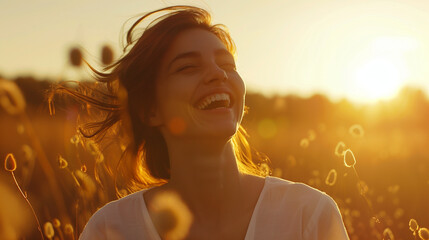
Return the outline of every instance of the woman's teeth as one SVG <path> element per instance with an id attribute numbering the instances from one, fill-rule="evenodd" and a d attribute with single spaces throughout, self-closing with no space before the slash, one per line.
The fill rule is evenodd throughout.
<path id="1" fill-rule="evenodd" d="M 211 95 L 210 95 L 201 100 L 197 106 L 198 109 L 200 110 L 204 110 L 216 108 L 222 108 L 220 107 L 228 108 L 230 105 L 230 96 L 226 93 L 219 93 Z"/>

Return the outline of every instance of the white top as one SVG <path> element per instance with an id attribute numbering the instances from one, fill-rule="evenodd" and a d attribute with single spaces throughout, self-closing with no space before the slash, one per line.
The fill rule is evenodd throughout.
<path id="1" fill-rule="evenodd" d="M 325 193 L 301 183 L 296 183 L 273 177 L 267 177 L 251 218 L 246 235 L 245 240 L 280 239 L 307 240 L 338 240 L 349 239 L 346 232 L 339 209 L 333 199 Z M 130 240 L 132 239 L 157 240 L 161 239 L 154 226 L 149 215 L 143 196 L 144 189 L 115 201 L 108 203 L 94 214 L 85 227 L 79 240 L 100 239 Z"/>

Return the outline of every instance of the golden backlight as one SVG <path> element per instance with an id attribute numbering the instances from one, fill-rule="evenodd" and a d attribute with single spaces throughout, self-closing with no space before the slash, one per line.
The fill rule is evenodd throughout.
<path id="1" fill-rule="evenodd" d="M 417 40 L 406 37 L 380 37 L 373 40 L 371 45 L 366 53 L 351 69 L 351 79 L 355 96 L 359 96 L 363 100 L 367 102 L 371 102 L 393 98 L 405 84 L 409 76 L 409 64 L 406 57 L 409 53 L 417 48 Z"/>
<path id="2" fill-rule="evenodd" d="M 397 92 L 402 85 L 404 80 L 404 73 L 405 65 L 401 62 L 396 62 L 388 58 L 384 57 L 376 57 L 378 58 L 369 59 L 366 63 L 356 69 L 354 82 L 357 87 L 356 91 L 361 91 L 363 97 L 367 100 L 371 101 L 389 98 L 393 97 Z"/>

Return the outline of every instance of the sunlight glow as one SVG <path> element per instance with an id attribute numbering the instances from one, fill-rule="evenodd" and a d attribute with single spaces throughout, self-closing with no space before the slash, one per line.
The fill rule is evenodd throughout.
<path id="1" fill-rule="evenodd" d="M 358 68 L 355 74 L 355 79 L 358 89 L 364 96 L 370 100 L 377 100 L 386 98 L 391 97 L 396 94 L 396 93 L 402 85 L 405 65 L 401 62 L 396 63 L 388 58 L 380 57 L 371 59 L 367 62 Z"/>
<path id="2" fill-rule="evenodd" d="M 374 39 L 361 57 L 360 61 L 356 64 L 352 73 L 353 87 L 354 95 L 367 101 L 375 101 L 392 98 L 396 95 L 400 88 L 404 86 L 406 81 L 409 77 L 410 71 L 409 66 L 410 64 L 407 60 L 407 54 L 418 49 L 420 43 L 415 39 L 407 37 L 379 37 Z"/>

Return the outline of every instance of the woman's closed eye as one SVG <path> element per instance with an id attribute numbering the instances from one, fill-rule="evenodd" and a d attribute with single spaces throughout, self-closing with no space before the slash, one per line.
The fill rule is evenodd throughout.
<path id="1" fill-rule="evenodd" d="M 189 72 L 197 70 L 199 67 L 199 65 L 193 64 L 186 64 L 188 65 L 184 65 L 177 68 L 176 72 Z"/>

